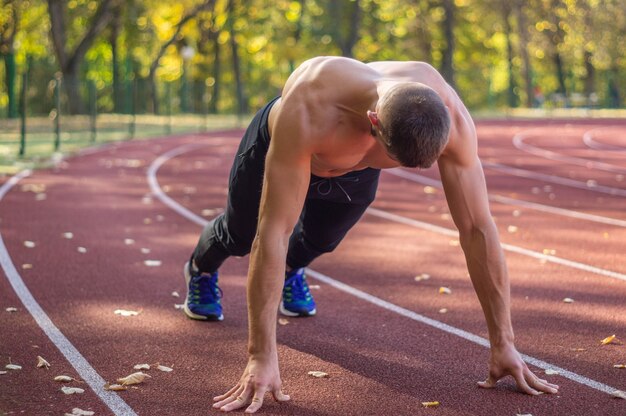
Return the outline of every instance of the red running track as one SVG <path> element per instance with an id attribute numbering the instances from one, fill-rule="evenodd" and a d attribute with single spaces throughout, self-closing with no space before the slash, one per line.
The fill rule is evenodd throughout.
<path id="1" fill-rule="evenodd" d="M 518 393 L 512 380 L 504 379 L 494 391 L 484 391 L 475 384 L 486 376 L 488 349 L 479 344 L 486 335 L 484 319 L 466 272 L 464 260 L 435 170 L 397 170 L 383 174 L 377 202 L 336 251 L 315 261 L 311 277 L 319 313 L 313 319 L 290 319 L 278 328 L 282 378 L 293 401 L 280 405 L 267 398 L 262 413 L 281 415 L 626 415 L 626 400 L 616 399 L 606 392 L 626 389 L 626 370 L 613 366 L 626 363 L 626 256 L 626 181 L 625 122 L 616 120 L 580 120 L 576 121 L 487 121 L 478 123 L 480 149 L 490 193 L 492 212 L 498 224 L 510 271 L 516 344 L 536 373 L 561 386 L 560 394 L 531 397 Z M 93 150 L 63 162 L 55 169 L 38 171 L 19 180 L 5 178 L 0 203 L 0 258 L 6 278 L 0 280 L 0 371 L 0 414 L 61 415 L 77 407 L 97 414 L 184 415 L 216 414 L 210 398 L 227 390 L 238 378 L 245 364 L 246 338 L 245 276 L 248 259 L 230 259 L 221 271 L 226 320 L 220 324 L 190 321 L 174 305 L 183 302 L 171 292 L 185 293 L 180 270 L 201 232 L 199 224 L 219 212 L 224 202 L 228 170 L 240 131 L 121 143 Z M 175 369 L 171 372 L 145 371 L 153 377 L 129 390 L 113 394 L 103 389 L 104 383 L 129 374 L 141 363 L 158 363 Z M 64 395 L 54 377 L 63 374 L 82 380 L 68 385 L 85 389 L 83 394 Z M 52 364 L 49 370 L 35 367 L 38 354 Z M 113 314 L 118 309 L 139 311 L 138 316 L 124 317 Z M 313 370 L 325 371 L 330 377 L 317 380 L 306 373 Z M 601 339 L 616 333 L 618 342 L 601 346 Z M 155 173 L 158 187 L 150 189 L 149 173 Z M 425 401 L 440 401 L 438 408 L 423 408 Z M 417 283 L 413 277 L 426 272 L 431 278 Z M 452 288 L 452 295 L 439 295 L 440 286 Z M 21 370 L 4 370 L 9 362 L 23 366 Z M 160 190 L 177 210 L 161 202 Z M 527 146 L 514 146 L 515 135 Z M 558 370 L 559 374 L 545 374 L 546 369 Z M 145 260 L 161 262 L 147 267 Z"/>

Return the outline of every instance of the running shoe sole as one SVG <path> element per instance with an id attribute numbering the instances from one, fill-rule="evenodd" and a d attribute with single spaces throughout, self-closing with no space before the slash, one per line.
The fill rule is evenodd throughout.
<path id="1" fill-rule="evenodd" d="M 284 306 L 284 303 L 281 301 L 279 308 L 280 313 L 283 315 L 291 317 L 305 317 L 314 316 L 316 313 L 316 308 L 311 311 L 304 313 L 298 313 L 287 310 Z"/>

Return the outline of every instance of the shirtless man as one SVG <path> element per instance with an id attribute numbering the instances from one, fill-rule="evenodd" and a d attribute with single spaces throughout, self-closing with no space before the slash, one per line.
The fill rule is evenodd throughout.
<path id="1" fill-rule="evenodd" d="M 226 393 L 214 398 L 214 407 L 228 412 L 245 406 L 250 414 L 261 408 L 265 394 L 270 391 L 277 401 L 290 400 L 281 389 L 276 340 L 277 310 L 292 315 L 313 315 L 316 309 L 304 278 L 304 267 L 320 254 L 333 250 L 374 199 L 380 169 L 402 166 L 426 168 L 437 162 L 452 217 L 458 229 L 469 272 L 486 318 L 491 346 L 488 378 L 479 386 L 491 389 L 503 376 L 512 375 L 520 390 L 527 394 L 556 393 L 558 387 L 533 375 L 514 346 L 510 312 L 509 280 L 495 225 L 490 214 L 484 175 L 477 154 L 477 139 L 473 121 L 460 99 L 434 68 L 421 62 L 377 62 L 366 64 L 346 58 L 318 57 L 305 62 L 289 77 L 280 98 L 273 100 L 256 115 L 243 139 L 230 175 L 228 204 L 225 213 L 206 227 L 185 272 L 189 287 L 185 310 L 188 316 L 198 319 L 221 319 L 221 292 L 217 286 L 217 269 L 229 255 L 244 255 L 251 251 L 247 290 L 249 327 L 248 363 L 238 383 Z M 293 275 L 300 275 L 294 285 Z"/>

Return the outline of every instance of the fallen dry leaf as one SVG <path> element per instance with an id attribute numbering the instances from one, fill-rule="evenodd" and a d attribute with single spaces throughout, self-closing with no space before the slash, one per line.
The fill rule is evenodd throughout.
<path id="1" fill-rule="evenodd" d="M 13 307 L 8 307 L 4 310 L 6 310 L 6 312 L 17 312 L 18 310 L 17 308 Z"/>
<path id="2" fill-rule="evenodd" d="M 201 211 L 201 215 L 206 217 L 211 216 L 212 216 L 218 213 L 218 211 L 214 209 L 204 209 Z"/>
<path id="3" fill-rule="evenodd" d="M 519 210 L 514 210 L 512 213 L 513 217 L 520 217 L 521 215 L 521 211 Z"/>
<path id="4" fill-rule="evenodd" d="M 546 369 L 545 372 L 546 375 L 559 375 L 560 373 L 558 371 L 551 369 Z"/>
<path id="5" fill-rule="evenodd" d="M 0 371 L 0 375 L 4 375 L 8 373 L 7 371 Z"/>
<path id="6" fill-rule="evenodd" d="M 44 193 L 40 193 L 35 195 L 35 200 L 38 201 L 42 201 L 46 199 L 47 197 L 48 196 Z"/>
<path id="7" fill-rule="evenodd" d="M 626 369 L 626 364 L 616 364 L 612 366 L 615 368 L 622 369 Z"/>
<path id="8" fill-rule="evenodd" d="M 65 232 L 64 234 L 63 232 L 63 237 L 67 239 L 72 239 L 73 237 L 74 236 L 72 232 Z"/>
<path id="9" fill-rule="evenodd" d="M 172 368 L 158 364 L 156 368 L 161 371 L 164 372 L 172 372 L 173 370 L 173 368 Z"/>
<path id="10" fill-rule="evenodd" d="M 149 364 L 138 364 L 134 366 L 133 369 L 138 370 L 150 370 L 150 368 L 151 368 Z"/>
<path id="11" fill-rule="evenodd" d="M 289 324 L 289 320 L 284 318 L 279 318 L 278 321 L 279 324 L 284 326 L 285 325 Z"/>
<path id="12" fill-rule="evenodd" d="M 134 240 L 130 238 L 125 238 L 124 240 L 124 244 L 127 245 L 131 245 L 135 243 L 135 240 Z"/>
<path id="13" fill-rule="evenodd" d="M 440 314 L 444 314 L 448 312 L 448 309 L 446 308 L 442 308 L 438 311 Z"/>
<path id="14" fill-rule="evenodd" d="M 150 249 L 146 248 L 141 248 L 141 253 L 144 254 L 148 254 L 152 251 Z"/>
<path id="15" fill-rule="evenodd" d="M 165 217 L 162 215 L 157 215 L 156 218 L 157 221 L 160 222 L 164 221 Z"/>
<path id="16" fill-rule="evenodd" d="M 128 376 L 122 378 L 118 378 L 116 381 L 124 386 L 125 386 L 142 383 L 146 378 L 151 378 L 151 376 L 142 372 L 138 372 L 131 374 Z"/>
<path id="17" fill-rule="evenodd" d="M 431 186 L 425 186 L 423 189 L 424 193 L 429 194 L 435 194 L 437 192 L 436 188 L 435 188 Z"/>
<path id="18" fill-rule="evenodd" d="M 572 348 L 569 350 L 577 352 L 582 352 L 587 350 L 584 348 Z"/>
<path id="19" fill-rule="evenodd" d="M 152 223 L 152 219 L 150 218 L 144 218 L 143 223 L 146 225 L 148 225 Z"/>
<path id="20" fill-rule="evenodd" d="M 127 390 L 127 387 L 120 384 L 110 384 L 108 383 L 104 385 L 105 390 L 114 391 L 123 391 Z"/>
<path id="21" fill-rule="evenodd" d="M 312 284 L 314 285 L 309 285 L 309 289 L 314 290 L 319 290 L 321 288 L 320 285 L 318 285 Z"/>
<path id="22" fill-rule="evenodd" d="M 422 273 L 422 274 L 415 276 L 414 279 L 417 283 L 418 282 L 430 279 L 431 276 L 430 275 L 426 273 Z"/>
<path id="23" fill-rule="evenodd" d="M 446 287 L 440 287 L 438 291 L 439 294 L 451 294 L 452 292 L 450 288 Z"/>
<path id="24" fill-rule="evenodd" d="M 531 414 L 516 414 L 516 416 L 534 416 Z"/>
<path id="25" fill-rule="evenodd" d="M 61 391 L 65 394 L 69 395 L 72 394 L 80 394 L 84 393 L 85 390 L 80 388 L 75 387 L 71 387 L 63 386 L 62 388 L 61 386 Z"/>
<path id="26" fill-rule="evenodd" d="M 507 227 L 507 231 L 510 233 L 516 233 L 518 231 L 518 227 L 513 225 L 510 225 Z"/>
<path id="27" fill-rule="evenodd" d="M 161 266 L 162 262 L 159 260 L 145 260 L 144 263 L 146 266 L 151 267 L 156 267 Z"/>
<path id="28" fill-rule="evenodd" d="M 571 298 L 567 298 L 567 297 L 563 299 L 563 302 L 566 303 L 573 303 L 574 301 L 575 300 Z"/>
<path id="29" fill-rule="evenodd" d="M 601 341 L 602 346 L 603 345 L 606 345 L 614 342 L 616 338 L 616 336 L 615 334 L 608 337 L 607 337 Z"/>
<path id="30" fill-rule="evenodd" d="M 429 401 L 427 402 L 421 402 L 421 403 L 424 407 L 428 407 L 428 408 L 432 407 L 436 407 L 440 405 L 440 402 L 436 401 Z"/>
<path id="31" fill-rule="evenodd" d="M 24 241 L 24 243 L 23 243 L 25 247 L 30 248 L 34 248 L 36 246 L 35 242 L 31 241 Z"/>
<path id="32" fill-rule="evenodd" d="M 6 369 L 11 370 L 20 370 L 23 368 L 19 365 L 13 364 L 7 364 L 5 367 Z"/>
<path id="33" fill-rule="evenodd" d="M 552 256 L 556 255 L 556 250 L 554 249 L 543 249 L 543 254 L 546 255 L 552 255 Z"/>
<path id="34" fill-rule="evenodd" d="M 136 316 L 140 314 L 140 311 L 118 309 L 114 311 L 114 314 L 126 317 L 132 316 Z"/>
<path id="35" fill-rule="evenodd" d="M 174 304 L 174 308 L 178 310 L 181 309 L 185 308 L 184 307 L 184 304 Z"/>
<path id="36" fill-rule="evenodd" d="M 95 414 L 95 413 L 96 412 L 83 410 L 79 408 L 74 408 L 71 413 L 65 413 L 65 415 L 63 416 L 91 416 Z"/>
<path id="37" fill-rule="evenodd" d="M 54 376 L 54 381 L 61 382 L 70 382 L 75 381 L 75 379 L 69 376 L 64 375 L 60 375 L 55 377 Z"/>
<path id="38" fill-rule="evenodd" d="M 614 397 L 619 399 L 623 399 L 626 400 L 626 392 L 618 390 L 616 390 L 611 393 L 611 395 Z"/>
<path id="39" fill-rule="evenodd" d="M 77 247 L 77 251 L 80 253 L 84 253 L 83 254 L 87 252 L 87 249 L 84 247 Z"/>
<path id="40" fill-rule="evenodd" d="M 326 373 L 321 371 L 309 371 L 308 374 L 316 378 L 327 378 L 330 376 Z"/>
<path id="41" fill-rule="evenodd" d="M 24 270 L 28 270 L 33 268 L 33 265 L 31 264 L 22 264 L 22 269 Z"/>
<path id="42" fill-rule="evenodd" d="M 37 356 L 37 368 L 44 368 L 47 370 L 49 369 L 50 365 L 43 357 L 39 356 Z"/>
<path id="43" fill-rule="evenodd" d="M 180 296 L 180 294 L 176 291 L 174 291 L 170 294 L 174 297 L 179 298 Z"/>

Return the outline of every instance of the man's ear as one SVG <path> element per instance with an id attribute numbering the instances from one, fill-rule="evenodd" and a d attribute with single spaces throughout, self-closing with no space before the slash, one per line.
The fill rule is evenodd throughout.
<path id="1" fill-rule="evenodd" d="M 367 112 L 367 116 L 371 124 L 376 127 L 380 127 L 379 124 L 379 122 L 377 112 L 368 110 Z"/>

